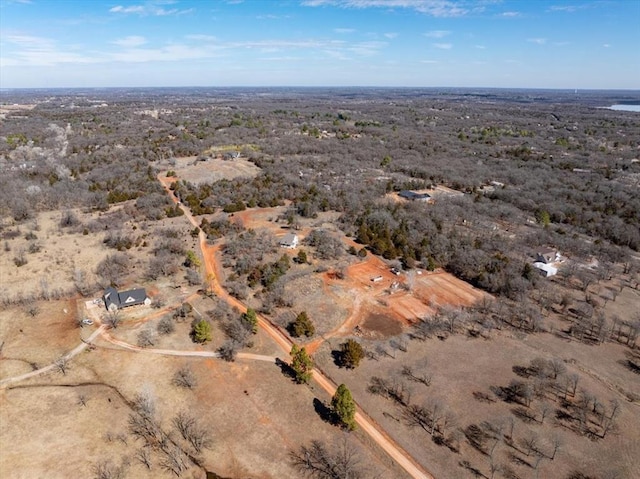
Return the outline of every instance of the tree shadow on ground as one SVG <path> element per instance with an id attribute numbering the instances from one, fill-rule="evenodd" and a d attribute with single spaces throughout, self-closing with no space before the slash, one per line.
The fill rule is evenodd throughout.
<path id="1" fill-rule="evenodd" d="M 522 407 L 518 407 L 516 408 L 512 408 L 511 411 L 514 415 L 515 416 L 521 420 L 526 423 L 531 423 L 535 421 L 535 417 L 532 412 L 532 411 L 526 409 Z"/>
<path id="2" fill-rule="evenodd" d="M 343 358 L 343 354 L 342 351 L 338 350 L 332 350 L 331 353 L 332 358 L 335 365 L 341 368 L 344 366 Z"/>
<path id="3" fill-rule="evenodd" d="M 294 381 L 296 376 L 294 371 L 289 364 L 279 358 L 276 358 L 275 362 L 276 366 L 280 368 L 281 371 L 284 376 L 289 378 Z"/>
<path id="4" fill-rule="evenodd" d="M 332 411 L 325 403 L 316 398 L 313 399 L 314 410 L 323 421 L 334 425 L 334 415 Z"/>

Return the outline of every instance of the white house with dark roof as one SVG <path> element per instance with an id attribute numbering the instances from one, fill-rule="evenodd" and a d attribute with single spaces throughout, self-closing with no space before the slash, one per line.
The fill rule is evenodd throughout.
<path id="1" fill-rule="evenodd" d="M 132 306 L 141 305 L 150 305 L 152 300 L 146 295 L 146 290 L 142 288 L 119 292 L 114 287 L 109 287 L 104 291 L 103 299 L 106 309 L 110 311 L 116 311 L 116 310 Z"/>
<path id="2" fill-rule="evenodd" d="M 299 243 L 299 239 L 297 235 L 292 233 L 289 233 L 282 237 L 279 242 L 279 245 L 284 248 L 293 249 L 297 247 Z"/>
<path id="3" fill-rule="evenodd" d="M 546 247 L 540 250 L 536 253 L 536 261 L 541 262 L 547 264 L 556 262 L 560 261 L 561 257 L 559 252 L 555 249 Z"/>

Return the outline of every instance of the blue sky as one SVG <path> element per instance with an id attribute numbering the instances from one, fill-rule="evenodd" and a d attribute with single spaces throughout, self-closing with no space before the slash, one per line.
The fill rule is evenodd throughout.
<path id="1" fill-rule="evenodd" d="M 213 86 L 403 86 L 640 89 L 640 0 L 551 1 L 541 0 L 133 0 L 0 0 L 0 88 L 76 87 Z"/>

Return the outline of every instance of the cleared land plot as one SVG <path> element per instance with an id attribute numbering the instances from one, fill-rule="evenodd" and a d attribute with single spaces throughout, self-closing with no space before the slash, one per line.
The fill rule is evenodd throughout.
<path id="1" fill-rule="evenodd" d="M 196 156 L 182 157 L 176 158 L 176 165 L 170 169 L 175 171 L 179 178 L 194 184 L 210 183 L 224 179 L 231 180 L 235 178 L 252 178 L 258 175 L 261 170 L 256 165 L 245 159 L 240 158 L 229 160 L 224 160 L 220 158 L 212 158 L 205 161 L 198 161 Z"/>
<path id="2" fill-rule="evenodd" d="M 294 304 L 294 311 L 310 311 L 320 334 L 342 335 L 351 334 L 357 325 L 364 329 L 363 334 L 376 337 L 398 334 L 401 328 L 418 319 L 433 314 L 439 306 L 469 306 L 487 295 L 483 292 L 445 272 L 410 271 L 397 275 L 392 272 L 389 264 L 379 257 L 369 253 L 362 261 L 348 254 L 336 262 L 322 262 L 326 267 L 352 262 L 344 270 L 344 277 L 338 280 L 331 272 L 322 274 L 322 288 L 313 272 L 298 277 L 286 286 L 287 296 Z M 278 237 L 291 231 L 278 217 L 287 211 L 284 207 L 252 209 L 233 214 L 233 220 L 240 222 L 246 228 L 263 229 Z M 302 239 L 315 227 L 323 227 L 334 219 L 331 213 L 323 213 L 313 220 L 303 220 L 297 233 Z M 333 225 L 330 229 L 348 246 L 362 247 L 342 235 Z"/>
<path id="3" fill-rule="evenodd" d="M 487 294 L 463 281 L 448 273 L 442 272 L 436 273 L 425 273 L 415 276 L 414 285 L 414 292 L 415 296 L 421 299 L 433 308 L 447 305 L 454 306 L 469 306 L 482 299 Z"/>

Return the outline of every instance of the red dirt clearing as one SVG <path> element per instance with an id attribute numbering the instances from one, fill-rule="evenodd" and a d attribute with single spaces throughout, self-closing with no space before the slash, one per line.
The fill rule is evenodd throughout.
<path id="1" fill-rule="evenodd" d="M 446 272 L 423 274 L 416 277 L 414 288 L 414 295 L 432 307 L 438 307 L 448 305 L 454 305 L 468 306 L 482 299 L 487 294 L 463 281 Z"/>

